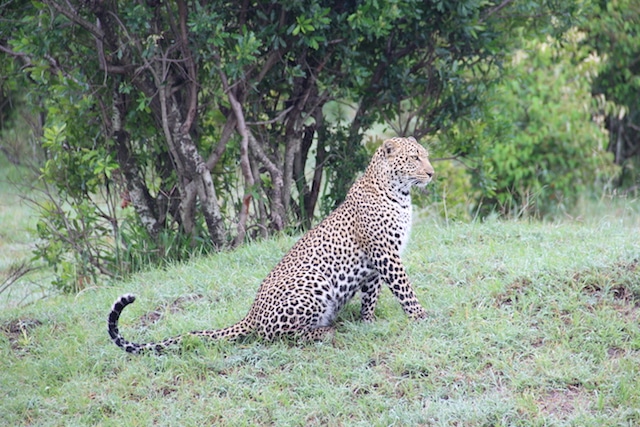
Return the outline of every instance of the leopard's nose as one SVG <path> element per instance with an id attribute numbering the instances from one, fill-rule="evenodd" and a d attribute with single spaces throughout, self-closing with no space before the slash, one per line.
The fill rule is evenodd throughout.
<path id="1" fill-rule="evenodd" d="M 432 168 L 430 168 L 426 170 L 426 175 L 430 178 L 428 179 L 432 179 L 434 175 L 434 169 Z"/>
<path id="2" fill-rule="evenodd" d="M 429 163 L 428 162 L 425 166 L 425 171 L 426 175 L 430 178 L 433 178 L 434 173 L 434 169 L 432 165 Z"/>

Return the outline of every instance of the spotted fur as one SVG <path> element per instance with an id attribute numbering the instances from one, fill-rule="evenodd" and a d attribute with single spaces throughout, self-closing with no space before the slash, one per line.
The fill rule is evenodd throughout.
<path id="1" fill-rule="evenodd" d="M 411 186 L 423 187 L 431 181 L 434 171 L 429 161 L 427 152 L 413 137 L 388 139 L 377 150 L 363 176 L 356 181 L 348 193 L 344 202 L 323 221 L 303 236 L 282 259 L 263 281 L 252 306 L 243 320 L 224 329 L 192 332 L 188 334 L 212 339 L 237 338 L 253 334 L 269 340 L 277 336 L 290 335 L 309 340 L 317 340 L 333 332 L 333 323 L 338 313 L 357 292 L 361 293 L 361 319 L 366 322 L 374 320 L 374 310 L 383 283 L 386 283 L 409 317 L 416 319 L 426 318 L 426 312 L 420 304 L 406 274 L 400 255 L 406 245 L 410 231 L 412 213 L 410 191 Z M 129 353 L 138 353 L 149 350 L 160 352 L 166 348 L 179 344 L 183 336 L 179 336 L 154 343 L 132 343 L 123 338 L 118 329 L 118 319 L 124 308 L 136 299 L 133 295 L 127 294 L 120 297 L 114 304 L 108 319 L 109 334 L 114 343 Z"/>

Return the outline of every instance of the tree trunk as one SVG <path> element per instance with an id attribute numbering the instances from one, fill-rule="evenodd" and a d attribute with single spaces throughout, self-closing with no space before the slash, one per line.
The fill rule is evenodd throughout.
<path id="1" fill-rule="evenodd" d="M 114 90 L 111 124 L 111 131 L 116 147 L 117 160 L 123 175 L 130 200 L 139 217 L 141 222 L 149 234 L 153 239 L 157 237 L 159 231 L 163 225 L 158 219 L 158 212 L 155 200 L 150 194 L 130 148 L 130 138 L 128 133 L 124 129 L 123 119 L 126 117 L 126 102 L 122 98 L 127 95 L 120 94 L 117 85 Z"/>
<path id="2" fill-rule="evenodd" d="M 286 212 L 282 202 L 283 174 L 276 164 L 268 157 L 263 148 L 253 135 L 249 132 L 249 146 L 253 154 L 260 163 L 262 163 L 269 173 L 272 181 L 271 202 L 271 211 L 270 215 L 273 228 L 277 231 L 283 230 L 286 222 Z"/>
<path id="3" fill-rule="evenodd" d="M 210 172 L 198 151 L 195 143 L 189 133 L 184 132 L 185 126 L 177 101 L 174 96 L 169 96 L 164 92 L 171 90 L 160 86 L 159 95 L 163 111 L 162 118 L 165 137 L 169 146 L 179 179 L 182 199 L 181 204 L 182 222 L 186 232 L 191 235 L 194 231 L 195 221 L 195 194 L 200 199 L 200 209 L 204 217 L 212 243 L 217 248 L 221 248 L 224 244 L 225 236 L 221 213 L 219 207 L 215 189 Z"/>

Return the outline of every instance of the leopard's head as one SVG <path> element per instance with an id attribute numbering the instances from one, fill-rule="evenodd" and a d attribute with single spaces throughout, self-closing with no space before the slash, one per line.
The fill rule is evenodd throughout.
<path id="1" fill-rule="evenodd" d="M 379 154 L 385 157 L 391 180 L 402 187 L 409 187 L 413 186 L 424 187 L 432 180 L 434 174 L 434 170 L 429 160 L 429 156 L 427 150 L 422 146 L 412 137 L 403 138 L 397 137 L 385 140 L 379 150 Z"/>

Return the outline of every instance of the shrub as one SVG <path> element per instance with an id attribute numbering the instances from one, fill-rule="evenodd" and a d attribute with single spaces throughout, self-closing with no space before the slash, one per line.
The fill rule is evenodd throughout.
<path id="1" fill-rule="evenodd" d="M 515 55 L 506 70 L 508 78 L 492 89 L 489 104 L 484 120 L 469 124 L 458 138 L 468 138 L 470 134 L 480 140 L 475 142 L 480 154 L 475 160 L 477 167 L 473 169 L 474 185 L 482 190 L 478 200 L 483 212 L 497 211 L 506 215 L 526 215 L 543 216 L 570 208 L 585 191 L 597 188 L 616 172 L 611 155 L 606 152 L 607 134 L 601 123 L 593 120 L 594 102 L 590 92 L 590 82 L 596 66 L 589 58 L 576 64 L 572 63 L 576 42 L 562 49 L 550 42 L 529 42 Z"/>

